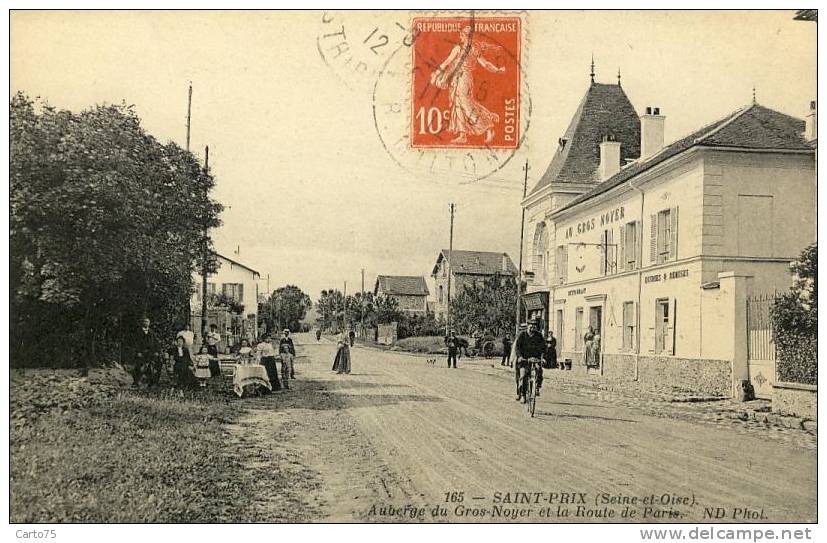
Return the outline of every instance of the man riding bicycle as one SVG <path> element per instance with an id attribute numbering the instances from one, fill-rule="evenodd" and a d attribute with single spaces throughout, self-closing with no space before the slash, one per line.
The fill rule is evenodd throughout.
<path id="1" fill-rule="evenodd" d="M 533 319 L 528 322 L 527 331 L 520 332 L 515 342 L 515 352 L 516 356 L 515 375 L 517 390 L 517 396 L 516 400 L 525 403 L 525 396 L 531 369 L 530 359 L 536 359 L 535 367 L 537 386 L 536 394 L 538 397 L 543 379 L 543 370 L 540 360 L 546 351 L 546 342 L 539 330 L 537 321 Z"/>

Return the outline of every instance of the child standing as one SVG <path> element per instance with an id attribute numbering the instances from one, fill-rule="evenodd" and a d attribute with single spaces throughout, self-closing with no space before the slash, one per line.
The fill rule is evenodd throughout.
<path id="1" fill-rule="evenodd" d="M 211 376 L 210 366 L 211 358 L 208 347 L 207 345 L 202 345 L 198 353 L 195 357 L 195 377 L 199 380 L 200 386 L 202 388 L 206 387 L 206 382 Z"/>

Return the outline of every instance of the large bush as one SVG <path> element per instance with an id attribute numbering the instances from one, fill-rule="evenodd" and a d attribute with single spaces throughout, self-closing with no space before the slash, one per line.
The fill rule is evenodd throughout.
<path id="1" fill-rule="evenodd" d="M 410 352 L 433 354 L 442 354 L 447 353 L 447 348 L 445 344 L 445 338 L 442 336 L 427 336 L 423 337 L 409 337 L 396 342 L 394 349 Z"/>
<path id="2" fill-rule="evenodd" d="M 510 276 L 495 275 L 486 278 L 482 284 L 473 283 L 465 286 L 451 302 L 451 314 L 452 326 L 459 334 L 471 334 L 479 332 L 487 332 L 499 337 L 507 331 L 514 330 L 516 317 L 515 312 L 517 297 L 517 282 Z"/>
<path id="3" fill-rule="evenodd" d="M 98 105 L 78 114 L 53 108 L 18 94 L 10 102 L 10 339 L 12 366 L 79 366 L 119 357 L 123 337 L 137 329 L 141 315 L 149 316 L 158 335 L 167 337 L 183 327 L 188 319 L 193 269 L 209 246 L 208 228 L 217 226 L 221 206 L 208 198 L 214 180 L 203 171 L 194 156 L 172 143 L 162 145 L 144 131 L 131 106 Z"/>
<path id="4" fill-rule="evenodd" d="M 437 321 L 432 313 L 427 313 L 423 315 L 404 313 L 400 316 L 398 332 L 398 338 L 404 338 L 418 336 L 437 336 L 444 332 L 444 326 Z"/>
<path id="5" fill-rule="evenodd" d="M 790 291 L 778 297 L 773 305 L 771 312 L 773 322 L 774 340 L 776 348 L 777 372 L 778 380 L 817 385 L 817 245 L 813 244 L 805 250 L 792 268 L 796 280 Z"/>

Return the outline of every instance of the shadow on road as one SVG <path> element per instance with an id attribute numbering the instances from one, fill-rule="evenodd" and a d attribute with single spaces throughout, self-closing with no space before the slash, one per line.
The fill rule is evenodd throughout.
<path id="1" fill-rule="evenodd" d="M 402 384 L 374 383 L 362 381 L 350 380 L 356 376 L 352 374 L 349 376 L 345 376 L 339 379 L 327 380 L 318 381 L 325 384 L 327 388 L 334 390 L 345 389 L 358 389 L 381 388 L 385 389 L 392 388 L 414 388 L 410 385 Z M 363 374 L 357 375 L 362 377 Z"/>
<path id="2" fill-rule="evenodd" d="M 257 398 L 247 398 L 238 401 L 246 402 L 250 408 L 278 411 L 293 409 L 330 410 L 370 407 L 378 407 L 408 402 L 443 402 L 443 398 L 425 395 L 403 394 L 358 394 L 354 389 L 371 389 L 388 386 L 378 384 L 347 380 L 346 376 L 331 380 L 291 380 L 291 390 L 278 392 Z"/>
<path id="3" fill-rule="evenodd" d="M 596 404 L 586 404 L 582 403 L 566 402 L 557 401 L 555 402 L 548 402 L 554 405 L 574 406 L 581 407 L 591 407 L 605 409 L 609 409 L 611 406 Z"/>
<path id="4" fill-rule="evenodd" d="M 545 411 L 537 411 L 535 414 L 535 418 L 541 416 L 545 416 L 549 418 L 569 418 L 587 420 L 600 420 L 617 422 L 638 423 L 639 421 L 628 419 L 616 418 L 591 415 L 578 415 L 566 413 L 556 413 Z"/>

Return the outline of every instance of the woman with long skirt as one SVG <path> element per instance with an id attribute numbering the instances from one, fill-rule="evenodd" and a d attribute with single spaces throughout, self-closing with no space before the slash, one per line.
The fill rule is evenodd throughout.
<path id="1" fill-rule="evenodd" d="M 332 370 L 337 372 L 339 374 L 345 373 L 350 375 L 351 369 L 350 351 L 348 344 L 348 339 L 343 336 L 339 338 L 337 351 Z"/>

